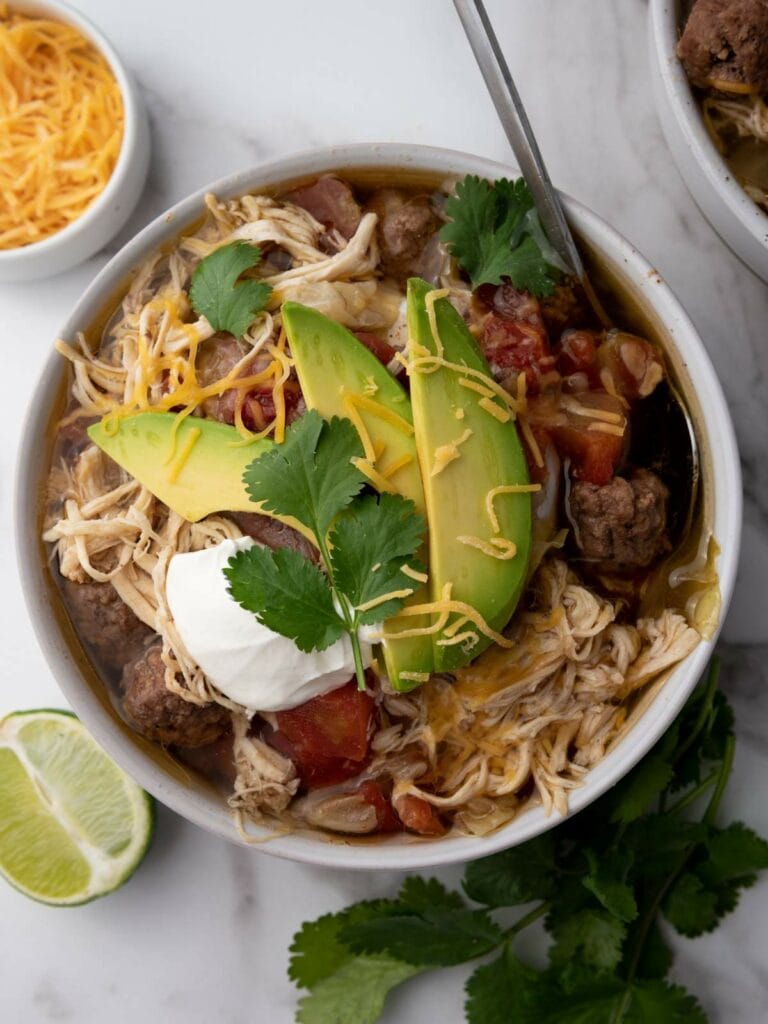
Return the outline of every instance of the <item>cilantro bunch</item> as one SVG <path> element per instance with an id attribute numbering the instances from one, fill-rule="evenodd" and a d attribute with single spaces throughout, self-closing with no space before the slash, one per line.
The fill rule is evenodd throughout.
<path id="1" fill-rule="evenodd" d="M 666 979 L 673 959 L 660 925 L 661 919 L 689 938 L 711 930 L 736 906 L 740 890 L 753 884 L 758 871 L 768 867 L 768 843 L 738 822 L 720 828 L 714 823 L 732 766 L 734 744 L 732 711 L 717 687 L 717 666 L 713 664 L 707 680 L 695 691 L 677 721 L 643 762 L 606 796 L 554 830 L 524 844 L 466 866 L 462 894 L 446 890 L 436 879 L 406 878 L 397 898 L 359 903 L 304 925 L 294 938 L 289 974 L 296 984 L 309 992 L 299 1001 L 298 1024 L 372 1024 L 381 1013 L 387 993 L 399 983 L 428 970 L 492 955 L 467 981 L 465 1011 L 470 1024 L 705 1024 L 706 1016 L 694 996 Z M 536 968 L 521 955 L 519 935 L 541 918 L 550 941 L 547 965 Z M 511 925 L 501 923 L 496 911 L 521 906 L 525 909 Z"/>
<path id="2" fill-rule="evenodd" d="M 474 289 L 484 283 L 500 285 L 503 278 L 509 278 L 515 287 L 537 296 L 550 295 L 560 274 L 568 269 L 550 243 L 541 225 L 531 192 L 523 177 L 513 181 L 503 178 L 493 183 L 473 175 L 469 175 L 456 185 L 455 194 L 446 201 L 445 212 L 450 221 L 440 230 L 440 237 L 469 277 Z"/>
<path id="3" fill-rule="evenodd" d="M 351 639 L 359 687 L 365 689 L 364 670 L 358 635 L 358 628 L 388 619 L 400 610 L 404 599 L 386 595 L 413 588 L 413 581 L 403 570 L 404 565 L 419 570 L 423 567 L 412 558 L 422 543 L 426 525 L 413 503 L 396 494 L 360 494 L 367 480 L 351 461 L 363 454 L 360 438 L 350 420 L 335 417 L 326 423 L 316 411 L 309 411 L 287 429 L 284 443 L 257 457 L 247 468 L 243 479 L 250 497 L 268 513 L 297 520 L 314 538 L 323 568 L 298 551 L 287 549 L 271 550 L 257 546 L 237 553 L 224 570 L 232 597 L 270 629 L 292 639 L 302 651 L 324 650 L 347 632 Z"/>
<path id="4" fill-rule="evenodd" d="M 189 296 L 192 307 L 198 315 L 205 316 L 215 331 L 226 331 L 237 337 L 242 336 L 249 328 L 258 312 L 264 308 L 273 292 L 271 286 L 265 282 L 252 279 L 238 280 L 246 271 L 258 265 L 261 259 L 261 249 L 244 241 L 236 241 L 220 247 L 199 262 L 192 276 Z"/>

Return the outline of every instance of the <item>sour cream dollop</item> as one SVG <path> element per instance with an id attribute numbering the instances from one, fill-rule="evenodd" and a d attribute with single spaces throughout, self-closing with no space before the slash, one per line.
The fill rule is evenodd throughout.
<path id="1" fill-rule="evenodd" d="M 354 660 L 350 638 L 346 635 L 323 651 L 302 652 L 291 639 L 277 634 L 259 622 L 255 615 L 243 608 L 230 596 L 223 571 L 232 555 L 254 546 L 251 538 L 226 540 L 213 547 L 195 552 L 177 554 L 170 560 L 165 595 L 178 632 L 188 652 L 218 689 L 250 712 L 287 710 L 345 684 L 354 673 Z M 361 642 L 365 666 L 371 663 L 371 646 Z"/>

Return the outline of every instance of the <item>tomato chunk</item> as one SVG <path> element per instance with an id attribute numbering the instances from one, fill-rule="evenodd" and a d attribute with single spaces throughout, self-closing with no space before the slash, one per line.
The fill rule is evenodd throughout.
<path id="1" fill-rule="evenodd" d="M 600 371 L 608 371 L 617 392 L 630 401 L 648 397 L 664 377 L 664 369 L 659 355 L 650 343 L 640 337 L 618 330 L 611 330 L 597 352 L 597 360 Z"/>
<path id="2" fill-rule="evenodd" d="M 563 332 L 560 341 L 560 348 L 557 358 L 557 368 L 564 377 L 577 373 L 585 374 L 589 383 L 593 386 L 600 387 L 598 359 L 598 349 L 601 339 L 599 332 L 588 330 L 577 330 L 573 329 Z"/>
<path id="3" fill-rule="evenodd" d="M 368 693 L 358 690 L 356 680 L 352 679 L 344 686 L 313 699 L 294 709 L 277 713 L 277 730 L 268 737 L 268 742 L 293 761 L 304 785 L 310 788 L 338 783 L 356 775 L 366 766 L 369 753 L 369 740 L 375 702 Z"/>
<path id="4" fill-rule="evenodd" d="M 394 347 L 374 333 L 362 331 L 354 331 L 353 333 L 362 344 L 371 351 L 382 364 L 386 366 L 394 357 L 397 351 Z"/>
<path id="5" fill-rule="evenodd" d="M 402 826 L 392 807 L 391 801 L 385 794 L 379 784 L 373 781 L 366 781 L 355 791 L 362 796 L 364 800 L 375 808 L 377 819 L 377 832 L 392 832 L 401 830 Z"/>
<path id="6" fill-rule="evenodd" d="M 526 373 L 528 394 L 536 394 L 540 389 L 541 378 L 554 369 L 555 360 L 550 351 L 544 326 L 527 320 L 510 320 L 491 312 L 484 322 L 481 344 L 495 379 L 502 380 L 511 373 Z"/>
<path id="7" fill-rule="evenodd" d="M 426 800 L 407 793 L 396 800 L 396 811 L 404 826 L 408 829 L 423 835 L 431 835 L 435 836 L 444 834 L 446 830 L 444 825 L 432 806 Z"/>
<path id="8" fill-rule="evenodd" d="M 543 395 L 528 402 L 528 411 L 531 425 L 537 438 L 543 429 L 551 438 L 560 457 L 570 460 L 572 477 L 599 485 L 607 484 L 613 476 L 624 452 L 627 426 L 625 409 L 621 401 L 603 392 L 589 391 L 575 396 L 557 396 Z M 589 415 L 592 409 L 599 415 Z"/>

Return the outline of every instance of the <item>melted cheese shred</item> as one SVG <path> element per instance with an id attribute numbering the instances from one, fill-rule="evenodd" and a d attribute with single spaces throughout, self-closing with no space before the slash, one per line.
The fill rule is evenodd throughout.
<path id="1" fill-rule="evenodd" d="M 81 216 L 107 185 L 119 156 L 124 130 L 123 102 L 118 84 L 104 56 L 72 26 L 59 21 L 16 13 L 0 2 L 0 249 L 16 248 L 37 242 L 59 231 Z"/>

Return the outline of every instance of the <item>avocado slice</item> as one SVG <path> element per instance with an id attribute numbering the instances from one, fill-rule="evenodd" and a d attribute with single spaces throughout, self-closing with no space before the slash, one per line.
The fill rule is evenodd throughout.
<path id="1" fill-rule="evenodd" d="M 169 412 L 161 413 L 146 412 L 118 418 L 115 430 L 105 430 L 103 420 L 89 427 L 88 433 L 92 441 L 167 506 L 189 521 L 195 522 L 214 512 L 225 511 L 260 512 L 260 504 L 252 501 L 245 489 L 242 473 L 257 456 L 274 446 L 272 440 L 260 439 L 246 445 L 235 428 L 221 422 L 190 416 L 179 422 L 174 442 L 173 430 L 178 415 Z M 312 539 L 310 531 L 291 517 L 285 517 L 284 521 Z"/>
<path id="2" fill-rule="evenodd" d="M 413 431 L 408 432 L 360 404 L 354 405 L 355 398 L 369 399 L 393 413 L 412 428 L 413 422 L 411 404 L 403 387 L 368 349 L 346 328 L 314 309 L 297 303 L 287 302 L 282 306 L 282 317 L 303 395 L 308 407 L 315 409 L 325 418 L 350 416 L 349 403 L 350 398 L 374 446 L 382 449 L 374 468 L 385 468 L 406 457 L 410 460 L 388 478 L 396 492 L 411 500 L 422 515 L 426 515 L 426 506 Z M 432 640 L 427 636 L 384 641 L 383 650 L 388 676 L 393 687 L 402 691 L 413 689 L 419 681 L 400 677 L 402 673 L 432 673 Z M 390 619 L 384 627 L 390 632 L 430 626 L 429 616 Z M 419 587 L 407 603 L 424 603 L 429 599 L 426 587 Z M 426 563 L 427 554 L 425 550 L 419 557 Z"/>
<path id="3" fill-rule="evenodd" d="M 432 373 L 410 372 L 411 400 L 429 524 L 430 598 L 438 601 L 446 583 L 452 583 L 452 598 L 472 605 L 495 631 L 503 629 L 514 611 L 526 579 L 531 543 L 531 494 L 502 494 L 493 503 L 501 531 L 494 534 L 486 508 L 486 494 L 495 487 L 529 482 L 528 469 L 514 421 L 501 422 L 478 405 L 481 395 L 459 383 L 463 374 L 442 365 Z M 489 367 L 461 316 L 445 297 L 434 304 L 438 334 L 445 360 L 478 371 L 492 381 Z M 437 352 L 424 298 L 434 288 L 418 277 L 408 280 L 407 295 L 409 354 L 412 359 Z M 460 645 L 438 646 L 439 635 L 433 637 L 435 671 L 445 671 L 471 662 L 492 642 L 480 633 L 480 639 L 467 651 Z M 515 542 L 516 557 L 503 561 L 457 540 L 463 535 L 489 542 L 495 535 Z M 454 454 L 453 461 L 442 460 L 445 468 L 439 469 L 438 449 Z M 469 379 L 482 384 L 482 379 L 476 376 Z"/>

